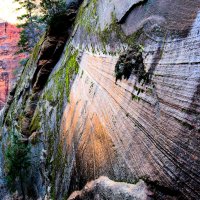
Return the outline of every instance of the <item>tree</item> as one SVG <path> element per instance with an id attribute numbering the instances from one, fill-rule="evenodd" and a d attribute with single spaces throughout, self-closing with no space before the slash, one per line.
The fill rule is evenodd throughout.
<path id="1" fill-rule="evenodd" d="M 56 22 L 56 20 L 57 16 L 58 16 L 62 15 L 66 13 L 66 1 L 62 0 L 41 0 L 40 5 L 40 9 L 43 16 L 42 17 L 43 21 L 48 25 L 50 25 L 55 22 Z"/>
<path id="2" fill-rule="evenodd" d="M 20 23 L 18 27 L 22 29 L 20 35 L 20 40 L 18 44 L 20 48 L 20 49 L 17 53 L 27 52 L 31 52 L 31 51 L 37 42 L 47 26 L 56 25 L 54 24 L 58 22 L 59 17 L 65 14 L 66 12 L 66 2 L 63 0 L 41 0 L 39 1 L 41 2 L 36 4 L 36 0 L 14 0 L 21 6 L 17 9 L 20 10 L 25 10 L 25 14 L 24 14 L 17 18 L 19 19 Z"/>
<path id="3" fill-rule="evenodd" d="M 25 144 L 20 138 L 20 137 L 14 134 L 12 134 L 11 138 L 11 142 L 8 147 L 6 151 L 6 155 L 5 160 L 7 176 L 6 177 L 9 188 L 12 190 L 15 188 L 15 184 L 16 184 L 18 180 L 20 182 L 20 186 L 23 197 L 23 200 L 25 200 L 25 194 L 24 187 L 24 183 L 27 177 L 28 171 L 31 164 L 30 159 L 30 149 L 29 145 Z"/>
<path id="4" fill-rule="evenodd" d="M 19 6 L 18 10 L 24 10 L 25 12 L 26 13 L 17 18 L 21 22 L 18 24 L 18 28 L 21 28 L 22 30 L 20 34 L 20 39 L 18 43 L 18 45 L 20 48 L 19 52 L 17 53 L 26 52 L 30 52 L 37 42 L 43 31 L 43 25 L 44 24 L 40 23 L 40 18 L 37 14 L 38 10 L 35 0 L 14 0 L 19 4 L 20 8 Z"/>

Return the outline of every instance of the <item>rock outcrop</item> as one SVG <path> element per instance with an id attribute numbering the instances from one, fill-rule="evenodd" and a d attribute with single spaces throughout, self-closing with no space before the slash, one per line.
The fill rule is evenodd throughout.
<path id="1" fill-rule="evenodd" d="M 37 197 L 43 197 L 55 199 L 66 199 L 75 191 L 81 190 L 87 183 L 102 176 L 106 176 L 113 181 L 132 183 L 139 179 L 145 180 L 149 187 L 153 187 L 158 193 L 159 199 L 200 199 L 200 96 L 200 59 L 199 52 L 200 36 L 199 32 L 200 24 L 200 2 L 195 0 L 178 1 L 168 2 L 164 0 L 146 1 L 136 1 L 102 0 L 89 1 L 85 0 L 80 7 L 74 23 L 68 27 L 65 40 L 61 40 L 62 51 L 54 57 L 47 53 L 50 46 L 48 40 L 43 37 L 36 47 L 31 58 L 25 67 L 18 83 L 4 111 L 2 131 L 4 149 L 9 139 L 8 134 L 12 130 L 24 135 L 26 139 L 32 141 L 32 159 L 33 167 L 30 175 L 31 181 L 27 187 L 32 188 Z M 55 33 L 52 48 L 60 47 L 60 36 Z M 108 191 L 110 186 L 104 186 L 103 191 Z M 82 191 L 76 195 L 88 195 Z M 68 23 L 69 17 L 62 21 Z"/>
<path id="2" fill-rule="evenodd" d="M 70 196 L 67 200 L 85 200 L 96 199 L 101 200 L 105 199 L 114 200 L 123 200 L 127 199 L 138 200 L 146 200 L 151 199 L 152 194 L 148 189 L 146 184 L 142 181 L 139 182 L 135 185 L 124 183 L 120 183 L 112 181 L 106 177 L 100 177 L 100 178 L 94 181 L 89 182 L 84 188 L 82 191 L 76 191 L 72 194 Z"/>

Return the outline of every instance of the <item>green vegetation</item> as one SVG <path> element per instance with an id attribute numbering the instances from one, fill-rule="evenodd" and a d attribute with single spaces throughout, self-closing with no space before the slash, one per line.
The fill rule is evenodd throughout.
<path id="1" fill-rule="evenodd" d="M 145 71 L 145 67 L 143 61 L 142 52 L 143 50 L 141 45 L 135 45 L 133 46 L 123 54 L 120 56 L 118 61 L 115 67 L 115 71 L 116 83 L 118 79 L 119 80 L 122 80 L 122 78 L 127 79 L 132 75 L 130 74 L 134 74 L 137 76 L 139 84 L 142 80 L 145 83 L 149 82 L 148 81 L 148 76 L 149 76 L 148 72 Z"/>
<path id="2" fill-rule="evenodd" d="M 62 144 L 60 144 L 62 143 L 58 144 L 58 147 L 56 153 L 55 158 L 52 163 L 51 181 L 52 186 L 51 193 L 51 198 L 55 200 L 56 198 L 56 187 L 55 185 L 56 177 L 59 171 L 61 174 L 59 175 L 63 175 L 64 171 L 65 163 L 64 164 L 65 160 L 64 155 L 62 149 Z M 57 189 L 58 191 L 58 188 Z"/>
<path id="3" fill-rule="evenodd" d="M 36 15 L 37 11 L 37 6 L 34 0 L 14 0 L 21 6 L 17 9 L 20 10 L 22 10 L 26 12 L 17 18 L 20 22 L 21 23 L 17 26 L 22 29 L 21 33 L 20 34 L 20 39 L 18 43 L 20 49 L 18 52 L 18 53 L 25 52 L 30 52 L 37 42 L 40 36 L 41 36 L 42 28 L 41 24 L 40 23 L 39 24 L 40 20 L 39 16 Z"/>
<path id="4" fill-rule="evenodd" d="M 11 190 L 14 190 L 16 185 L 18 181 L 20 182 L 20 186 L 23 197 L 23 200 L 25 200 L 25 197 L 24 184 L 28 175 L 28 171 L 31 164 L 29 155 L 30 153 L 30 149 L 29 145 L 25 144 L 20 137 L 13 133 L 12 132 L 10 143 L 6 151 L 6 156 L 5 165 L 7 176 L 6 175 L 8 185 Z"/>
<path id="5" fill-rule="evenodd" d="M 88 34 L 89 36 L 93 37 L 94 35 L 98 37 L 100 45 L 101 52 L 105 54 L 110 53 L 108 54 L 115 54 L 116 52 L 115 53 L 111 51 L 109 53 L 108 51 L 106 47 L 109 42 L 109 41 L 114 39 L 119 41 L 121 43 L 127 45 L 132 46 L 137 44 L 139 38 L 143 32 L 142 28 L 132 34 L 128 36 L 124 33 L 122 29 L 120 24 L 117 21 L 116 17 L 114 13 L 115 12 L 111 13 L 112 20 L 110 24 L 106 26 L 103 31 L 100 27 L 99 18 L 97 11 L 97 0 L 93 0 L 88 3 L 87 7 L 86 8 L 84 4 L 80 7 L 76 20 L 76 26 L 80 26 L 84 28 L 85 32 L 84 34 Z M 96 46 L 91 42 L 86 47 L 86 49 L 89 49 L 88 46 L 91 47 L 93 53 L 99 51 L 98 47 Z"/>
<path id="6" fill-rule="evenodd" d="M 66 14 L 66 1 L 62 0 L 41 0 L 40 5 L 40 10 L 42 13 L 41 21 L 45 22 L 45 24 L 50 25 L 54 24 L 58 22 L 59 17 Z"/>
<path id="7" fill-rule="evenodd" d="M 139 96 L 132 94 L 132 100 L 140 101 L 141 98 Z"/>
<path id="8" fill-rule="evenodd" d="M 53 82 L 53 83 L 49 89 L 45 91 L 44 95 L 44 99 L 46 99 L 50 104 L 50 105 L 54 106 L 58 104 L 56 103 L 59 103 L 59 101 L 63 100 L 64 86 L 64 77 L 63 77 L 65 72 L 64 69 L 64 67 L 62 67 L 52 75 L 51 79 Z"/>
<path id="9" fill-rule="evenodd" d="M 85 9 L 84 5 L 81 6 L 77 15 L 77 16 L 75 24 L 78 24 L 84 27 L 85 30 L 89 33 L 93 32 L 93 30 L 94 32 L 98 21 L 97 11 L 96 13 L 97 5 L 97 0 L 92 0 L 87 7 L 87 9 Z"/>
<path id="10" fill-rule="evenodd" d="M 63 0 L 41 0 L 39 4 L 34 0 L 15 0 L 19 5 L 19 6 L 18 10 L 22 10 L 26 12 L 25 13 L 18 17 L 19 21 L 18 27 L 22 29 L 20 35 L 20 40 L 18 44 L 20 48 L 20 50 L 16 53 L 28 52 L 30 53 L 47 27 L 53 25 L 54 27 L 56 23 L 59 23 L 59 17 L 66 14 L 66 2 Z"/>
<path id="11" fill-rule="evenodd" d="M 76 59 L 78 54 L 78 51 L 75 51 L 74 53 L 70 55 L 68 60 L 66 64 L 66 94 L 68 102 L 70 101 L 69 97 L 70 93 L 70 85 L 71 87 L 70 83 L 72 79 L 75 74 L 78 74 L 79 68 L 79 64 L 78 64 Z"/>
<path id="12" fill-rule="evenodd" d="M 69 98 L 70 94 L 71 84 L 74 78 L 74 75 L 77 75 L 79 71 L 79 65 L 77 61 L 78 50 L 71 49 L 71 51 L 70 52 L 67 48 L 66 53 L 66 59 L 61 65 L 60 69 L 55 72 L 54 73 L 51 78 L 51 79 L 53 82 L 51 88 L 44 92 L 44 99 L 45 99 L 50 102 L 51 105 L 54 106 L 58 104 L 60 108 L 63 102 L 65 94 L 67 98 L 68 103 L 70 100 Z"/>
<path id="13" fill-rule="evenodd" d="M 70 100 L 70 93 L 71 85 L 75 77 L 79 71 L 79 65 L 77 61 L 78 51 L 73 48 L 69 43 L 65 51 L 65 58 L 58 68 L 51 76 L 49 82 L 49 87 L 47 86 L 48 89 L 44 92 L 43 97 L 46 100 L 56 109 L 56 126 L 52 131 L 48 126 L 44 129 L 49 133 L 47 133 L 48 139 L 47 143 L 48 145 L 47 150 L 48 148 L 48 153 L 46 161 L 46 165 L 51 173 L 49 177 L 51 184 L 51 198 L 56 200 L 57 195 L 61 188 L 56 188 L 55 183 L 58 175 L 61 176 L 63 175 L 67 160 L 65 156 L 66 156 L 62 149 L 63 147 L 62 141 L 57 144 L 56 140 L 60 127 L 61 118 L 63 110 L 64 99 L 66 96 L 68 103 Z M 43 120 L 47 123 L 46 120 L 46 115 Z M 43 114 L 45 115 L 46 110 Z"/>
<path id="14" fill-rule="evenodd" d="M 40 114 L 38 110 L 36 110 L 31 122 L 30 129 L 31 133 L 39 129 L 40 127 L 40 123 L 41 119 Z"/>

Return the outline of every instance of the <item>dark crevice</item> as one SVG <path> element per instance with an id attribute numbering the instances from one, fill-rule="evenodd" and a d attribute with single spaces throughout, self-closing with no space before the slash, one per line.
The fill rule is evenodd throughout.
<path id="1" fill-rule="evenodd" d="M 54 20 L 55 23 L 50 26 L 46 34 L 45 40 L 42 46 L 42 47 L 37 65 L 37 68 L 35 72 L 33 77 L 32 82 L 33 91 L 36 92 L 41 91 L 44 87 L 47 80 L 52 70 L 58 61 L 64 49 L 65 44 L 69 37 L 72 29 L 73 22 L 75 18 L 77 10 L 72 9 L 70 8 L 67 12 L 66 14 L 61 15 L 57 15 Z"/>
<path id="2" fill-rule="evenodd" d="M 77 6 L 74 7 L 70 6 L 66 11 L 66 13 L 59 15 L 59 14 L 54 17 L 54 23 L 51 23 L 46 33 L 44 41 L 42 45 L 38 56 L 39 58 L 37 62 L 37 66 L 34 74 L 32 79 L 31 86 L 27 89 L 26 93 L 32 97 L 23 102 L 26 102 L 24 112 L 23 114 L 24 118 L 22 121 L 21 128 L 22 134 L 27 137 L 31 136 L 32 131 L 30 130 L 32 118 L 33 118 L 37 105 L 41 92 L 45 86 L 50 74 L 55 66 L 59 60 L 62 53 L 65 45 L 69 37 L 70 37 L 73 26 L 73 22 L 74 22 L 77 11 Z"/>
<path id="3" fill-rule="evenodd" d="M 146 184 L 147 183 L 149 190 L 153 192 L 154 194 L 154 200 L 161 200 L 172 199 L 181 200 L 185 200 L 185 199 L 179 191 L 172 188 L 167 187 L 162 185 L 160 185 L 158 181 L 145 180 Z"/>

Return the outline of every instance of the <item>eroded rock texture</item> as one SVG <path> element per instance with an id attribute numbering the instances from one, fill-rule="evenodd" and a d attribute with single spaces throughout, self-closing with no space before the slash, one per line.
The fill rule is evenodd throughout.
<path id="1" fill-rule="evenodd" d="M 89 181 L 97 179 L 101 176 L 106 176 L 112 180 L 117 181 L 131 183 L 143 178 L 151 187 L 155 186 L 156 190 L 162 190 L 158 199 L 200 199 L 200 193 L 200 156 L 200 137 L 200 100 L 200 57 L 199 53 L 200 37 L 199 31 L 200 27 L 200 1 L 194 1 L 136 1 L 127 1 L 123 4 L 116 0 L 90 1 L 84 0 L 75 19 L 73 32 L 69 31 L 65 47 L 56 65 L 48 54 L 43 61 L 41 56 L 46 47 L 45 42 L 39 43 L 24 71 L 4 115 L 3 132 L 4 139 L 11 128 L 25 135 L 30 142 L 34 140 L 32 144 L 33 161 L 38 164 L 34 168 L 31 182 L 38 195 L 59 199 L 66 198 L 72 193 L 83 188 Z M 58 46 L 55 34 L 54 47 Z M 46 64 L 51 61 L 51 68 Z"/>
<path id="2" fill-rule="evenodd" d="M 84 52 L 80 65 L 83 72 L 82 78 L 77 78 L 71 92 L 71 101 L 64 114 L 64 125 L 63 136 L 67 143 L 67 155 L 71 158 L 70 163 L 75 160 L 76 177 L 81 181 L 88 177 L 94 178 L 104 174 L 115 179 L 126 179 L 127 181 L 144 176 L 153 181 L 158 181 L 163 185 L 176 189 L 184 194 L 184 198 L 199 198 L 199 94 L 198 90 L 200 69 L 198 52 L 199 40 L 199 18 L 198 14 L 199 2 L 195 1 L 183 3 L 177 1 L 170 4 L 165 2 L 144 4 L 130 12 L 122 27 L 128 35 L 136 28 L 136 22 L 143 25 L 143 31 L 138 40 L 144 47 L 143 55 L 146 72 L 150 73 L 150 83 L 140 82 L 137 76 L 133 74 L 128 79 L 116 83 L 113 74 L 118 57 L 97 55 Z M 157 19 L 162 18 L 164 23 L 158 23 Z M 184 12 L 185 9 L 190 9 L 190 13 Z M 172 4 L 179 9 L 172 9 Z M 152 9 L 158 7 L 153 14 Z M 143 17 L 147 16 L 144 22 Z M 141 12 L 141 17 L 137 15 Z"/>

